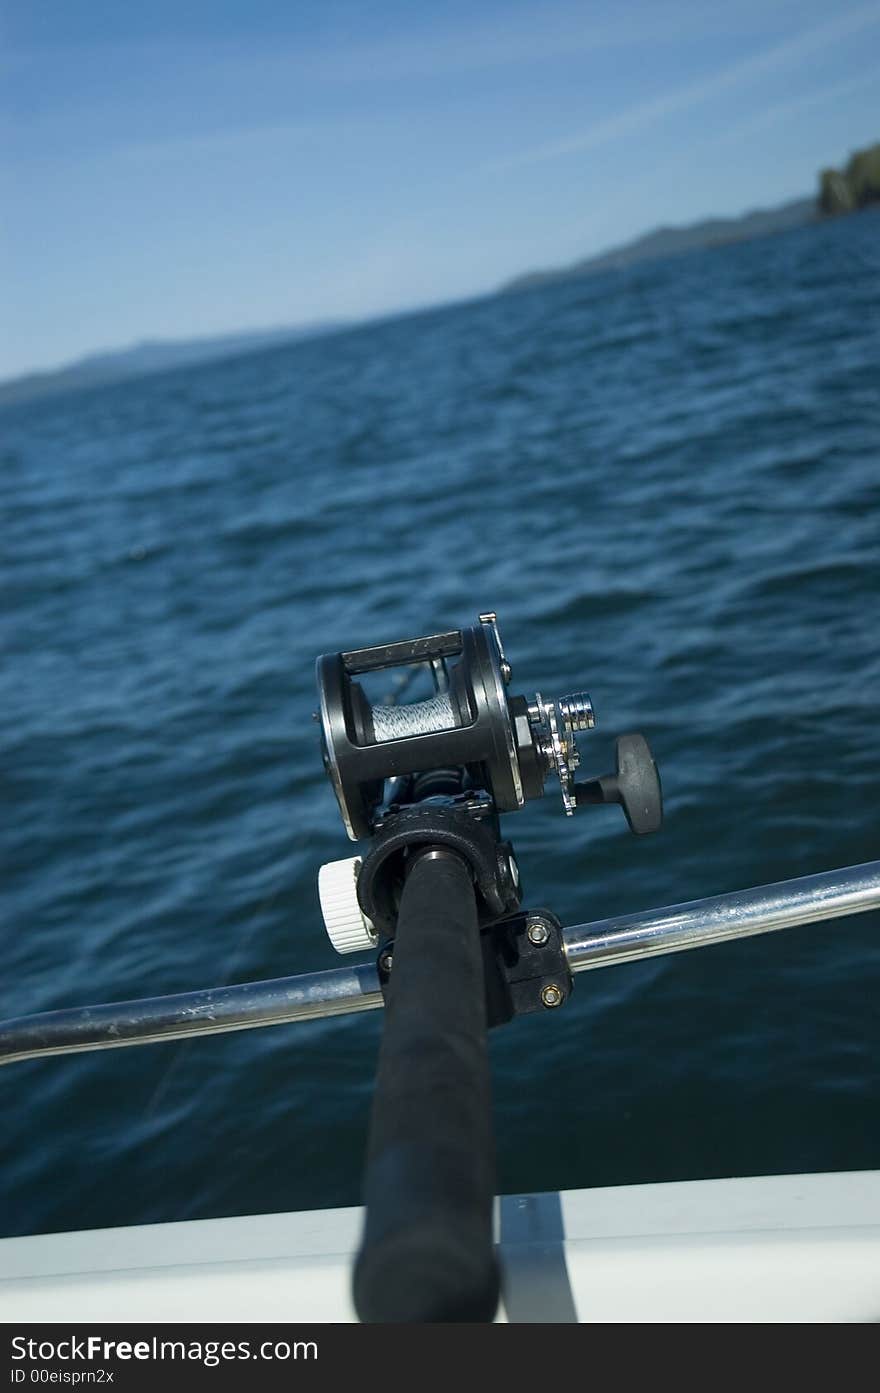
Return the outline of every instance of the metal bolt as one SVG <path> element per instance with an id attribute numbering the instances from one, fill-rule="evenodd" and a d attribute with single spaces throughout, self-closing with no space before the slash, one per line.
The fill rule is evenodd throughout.
<path id="1" fill-rule="evenodd" d="M 563 994 L 560 988 L 556 984 L 552 983 L 547 985 L 542 989 L 541 996 L 543 1004 L 548 1008 L 557 1007 L 562 1003 L 563 998 Z"/>
<path id="2" fill-rule="evenodd" d="M 382 969 L 386 972 L 390 972 L 393 964 L 393 953 L 385 953 L 382 957 Z"/>
<path id="3" fill-rule="evenodd" d="M 549 930 L 546 925 L 542 921 L 538 920 L 530 923 L 527 930 L 529 941 L 536 946 L 541 946 L 547 943 L 550 937 Z"/>

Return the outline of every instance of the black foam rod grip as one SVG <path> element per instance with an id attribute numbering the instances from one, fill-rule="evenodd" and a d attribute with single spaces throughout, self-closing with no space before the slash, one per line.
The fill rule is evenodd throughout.
<path id="1" fill-rule="evenodd" d="M 369 1138 L 365 1183 L 366 1220 L 353 1280 L 355 1307 L 362 1322 L 489 1321 L 496 1313 L 499 1285 L 492 1230 L 495 1174 L 484 980 L 474 887 L 465 861 L 448 851 L 435 858 L 423 855 L 415 862 L 404 885 L 398 919 Z"/>

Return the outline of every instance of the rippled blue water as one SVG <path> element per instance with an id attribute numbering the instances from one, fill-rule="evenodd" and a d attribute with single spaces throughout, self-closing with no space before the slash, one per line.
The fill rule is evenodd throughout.
<path id="1" fill-rule="evenodd" d="M 332 967 L 313 888 L 319 862 L 349 853 L 311 724 L 315 653 L 459 625 L 496 607 L 519 691 L 590 689 L 601 724 L 586 743 L 596 773 L 608 764 L 614 732 L 645 729 L 662 769 L 669 820 L 662 836 L 637 842 L 614 810 L 588 810 L 567 821 L 553 796 L 510 819 L 531 903 L 548 903 L 570 923 L 878 857 L 880 626 L 880 219 L 875 212 L 766 241 L 374 325 L 215 365 L 4 411 L 0 486 L 2 954 L 0 1015 Z M 871 915 L 582 977 L 564 1014 L 511 1024 L 492 1039 L 501 1188 L 518 1189 L 879 1165 L 880 923 Z M 14 1066 L 0 1072 L 0 1230 L 6 1234 L 356 1202 L 380 1020 L 376 1015 Z"/>

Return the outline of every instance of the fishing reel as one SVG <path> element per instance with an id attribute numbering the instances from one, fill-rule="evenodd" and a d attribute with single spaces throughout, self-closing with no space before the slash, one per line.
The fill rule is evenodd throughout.
<path id="1" fill-rule="evenodd" d="M 585 805 L 619 803 L 633 832 L 640 836 L 658 830 L 663 819 L 659 774 L 644 737 L 626 734 L 617 739 L 615 772 L 576 782 L 580 759 L 575 737 L 596 725 L 591 699 L 583 692 L 555 699 L 510 694 L 511 667 L 504 653 L 495 613 L 485 613 L 469 628 L 319 657 L 317 666 L 323 757 L 350 840 L 373 839 L 365 855 L 323 866 L 319 876 L 320 900 L 330 938 L 340 952 L 362 951 L 392 932 L 405 855 L 417 847 L 446 846 L 464 856 L 470 864 L 479 895 L 482 922 L 488 923 L 517 908 L 520 896 L 519 874 L 511 846 L 500 840 L 499 816 L 543 795 L 548 778 L 557 779 L 566 816 Z M 429 695 L 403 704 L 399 699 L 419 674 L 429 677 Z M 366 687 L 392 674 L 398 690 L 372 702 Z"/>

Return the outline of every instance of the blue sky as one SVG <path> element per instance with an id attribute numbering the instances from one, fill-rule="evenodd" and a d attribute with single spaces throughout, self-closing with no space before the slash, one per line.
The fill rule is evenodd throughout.
<path id="1" fill-rule="evenodd" d="M 586 256 L 660 224 L 740 211 L 813 191 L 817 168 L 880 136 L 880 2 L 654 0 L 433 3 L 351 0 L 150 0 L 4 0 L 0 14 L 0 275 L 0 377 L 58 364 L 87 352 L 153 337 L 185 337 L 339 317 L 361 317 L 478 294 L 519 271 Z"/>

